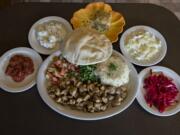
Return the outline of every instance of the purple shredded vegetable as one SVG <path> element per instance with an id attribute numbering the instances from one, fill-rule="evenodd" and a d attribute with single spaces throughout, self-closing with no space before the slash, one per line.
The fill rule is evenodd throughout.
<path id="1" fill-rule="evenodd" d="M 164 112 L 166 108 L 173 105 L 177 102 L 176 98 L 179 92 L 179 91 L 176 86 L 173 82 L 173 80 L 164 75 L 161 71 L 161 73 L 154 73 L 151 71 L 149 76 L 144 80 L 144 87 L 146 91 L 145 98 L 146 102 L 148 103 L 150 107 L 155 106 L 159 111 L 160 112 Z"/>

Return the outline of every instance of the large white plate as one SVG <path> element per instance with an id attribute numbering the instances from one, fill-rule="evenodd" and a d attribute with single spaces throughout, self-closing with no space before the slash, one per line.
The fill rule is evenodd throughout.
<path id="1" fill-rule="evenodd" d="M 28 39 L 30 44 L 32 48 L 36 50 L 38 52 L 42 54 L 48 55 L 51 54 L 56 51 L 60 49 L 60 46 L 56 46 L 56 47 L 52 49 L 48 49 L 40 45 L 38 41 L 37 42 L 36 33 L 36 29 L 35 31 L 36 26 L 45 22 L 51 21 L 54 20 L 59 22 L 63 24 L 64 24 L 65 27 L 68 33 L 72 32 L 73 31 L 71 26 L 68 21 L 61 17 L 55 16 L 48 16 L 50 17 L 45 17 L 39 20 L 35 23 L 34 23 L 29 32 Z"/>
<path id="2" fill-rule="evenodd" d="M 53 57 L 55 56 L 59 56 L 61 53 L 59 50 L 51 55 L 44 61 L 39 70 L 37 80 L 37 85 L 39 93 L 41 97 L 48 106 L 57 112 L 65 116 L 76 119 L 83 120 L 95 120 L 104 119 L 115 115 L 123 111 L 131 105 L 131 104 L 134 100 L 136 96 L 138 84 L 138 80 L 137 73 L 133 65 L 128 62 L 120 53 L 115 51 L 115 53 L 118 53 L 120 57 L 122 57 L 127 63 L 130 69 L 130 81 L 128 87 L 128 96 L 125 100 L 120 106 L 112 108 L 104 112 L 98 113 L 86 113 L 75 110 L 73 110 L 67 107 L 62 106 L 54 102 L 49 96 L 47 92 L 46 85 L 45 73 L 48 66 L 52 60 Z"/>
<path id="3" fill-rule="evenodd" d="M 142 107 L 148 112 L 154 115 L 159 116 L 170 116 L 175 114 L 179 112 L 180 110 L 180 103 L 179 103 L 175 106 L 174 106 L 170 109 L 167 110 L 162 113 L 161 113 L 154 107 L 149 107 L 149 106 L 146 102 L 144 97 L 145 91 L 144 87 L 143 89 L 144 81 L 144 80 L 148 75 L 150 71 L 151 68 L 153 72 L 163 72 L 164 74 L 165 75 L 173 79 L 173 81 L 176 85 L 179 91 L 180 91 L 180 76 L 176 73 L 170 69 L 165 67 L 159 66 L 153 66 L 148 68 L 147 68 L 141 71 L 139 75 L 139 82 L 138 89 L 139 89 L 136 99 L 137 97 L 137 100 Z M 180 101 L 180 93 L 179 96 L 177 97 Z"/>
<path id="4" fill-rule="evenodd" d="M 156 64 L 160 62 L 165 56 L 167 52 L 167 46 L 165 38 L 162 35 L 162 34 L 153 28 L 148 26 L 140 25 L 136 26 L 134 26 L 128 29 L 122 34 L 119 45 L 120 45 L 120 48 L 124 56 L 131 62 L 137 65 L 142 66 L 151 66 Z M 153 34 L 158 38 L 159 38 L 162 44 L 162 48 L 161 46 L 159 53 L 154 57 L 150 60 L 148 61 L 144 61 L 142 62 L 135 59 L 131 57 L 129 53 L 125 50 L 125 46 L 124 43 L 125 39 L 127 36 L 128 35 L 132 32 L 138 30 L 138 29 L 142 29 L 146 31 L 148 31 Z"/>
<path id="5" fill-rule="evenodd" d="M 23 47 L 19 47 L 10 50 L 3 54 L 0 58 L 0 87 L 5 90 L 5 91 L 14 93 L 19 92 L 21 92 L 30 89 L 36 82 L 36 78 L 37 72 L 39 67 L 42 62 L 42 58 L 41 57 L 38 53 L 33 50 L 29 48 Z M 11 57 L 17 54 L 18 54 L 19 54 L 30 57 L 32 60 L 34 64 L 34 69 L 35 69 L 33 73 L 32 74 L 27 76 L 22 82 L 17 82 L 13 81 L 11 77 L 6 75 L 5 72 L 7 66 Z"/>

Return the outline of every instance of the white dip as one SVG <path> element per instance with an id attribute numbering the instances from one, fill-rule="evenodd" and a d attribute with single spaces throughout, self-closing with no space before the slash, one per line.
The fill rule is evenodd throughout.
<path id="1" fill-rule="evenodd" d="M 127 84 L 129 81 L 129 73 L 130 71 L 128 66 L 124 60 L 117 54 L 114 51 L 113 53 L 109 59 L 104 62 L 98 63 L 97 66 L 96 73 L 100 78 L 101 82 L 104 84 L 111 85 L 117 87 Z"/>
<path id="2" fill-rule="evenodd" d="M 140 61 L 148 61 L 150 60 L 159 53 L 160 49 L 162 45 L 160 40 L 151 33 L 142 29 L 140 29 L 135 31 L 134 31 L 129 34 L 126 38 L 125 41 L 125 49 L 132 58 L 137 60 Z"/>
<path id="3" fill-rule="evenodd" d="M 36 28 L 36 35 L 38 42 L 39 40 L 40 45 L 46 48 L 50 49 L 54 48 L 58 45 L 60 45 L 60 44 L 64 39 L 67 33 L 67 30 L 66 30 L 64 25 L 61 23 L 57 21 L 49 21 L 38 25 Z"/>

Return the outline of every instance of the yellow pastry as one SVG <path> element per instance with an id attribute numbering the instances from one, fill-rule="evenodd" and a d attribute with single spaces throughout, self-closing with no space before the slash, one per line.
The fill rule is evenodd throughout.
<path id="1" fill-rule="evenodd" d="M 122 32 L 123 31 L 123 27 L 125 24 L 125 20 L 121 13 L 113 11 L 110 5 L 106 4 L 102 2 L 96 2 L 88 4 L 84 9 L 81 9 L 77 11 L 74 13 L 72 19 L 71 17 L 71 22 L 73 26 L 75 29 L 79 27 L 89 27 L 95 29 L 100 32 L 104 34 L 109 38 L 111 42 L 116 42 L 118 39 L 118 34 Z"/>

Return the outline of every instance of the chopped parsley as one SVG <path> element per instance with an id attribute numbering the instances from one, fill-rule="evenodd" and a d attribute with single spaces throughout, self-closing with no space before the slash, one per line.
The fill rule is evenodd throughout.
<path id="1" fill-rule="evenodd" d="M 78 74 L 74 71 L 70 71 L 70 73 L 69 71 L 67 75 L 70 77 L 76 77 L 77 75 Z"/>
<path id="2" fill-rule="evenodd" d="M 109 71 L 115 71 L 117 68 L 118 67 L 114 64 L 112 63 L 111 62 L 108 66 Z"/>
<path id="3" fill-rule="evenodd" d="M 85 66 L 80 66 L 80 80 L 84 82 L 84 81 L 87 82 L 85 81 L 90 81 L 95 82 L 93 81 L 98 81 L 98 77 L 95 75 L 95 71 L 96 67 L 95 65 L 89 65 Z"/>

